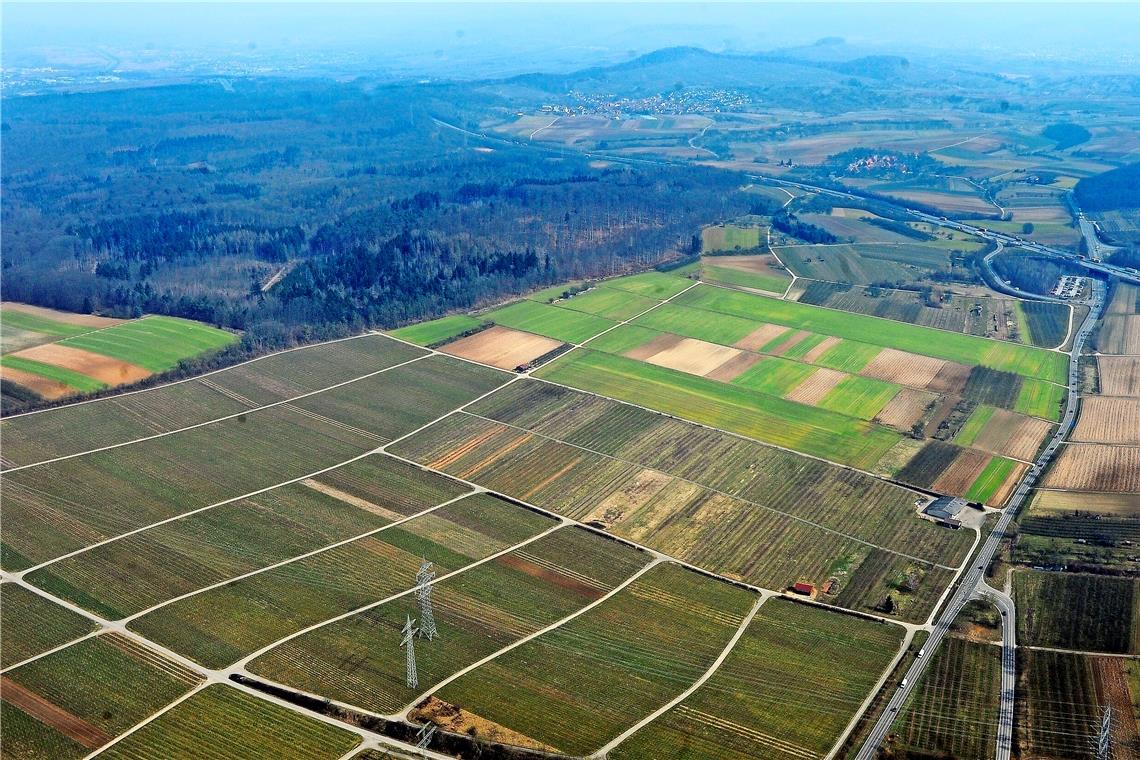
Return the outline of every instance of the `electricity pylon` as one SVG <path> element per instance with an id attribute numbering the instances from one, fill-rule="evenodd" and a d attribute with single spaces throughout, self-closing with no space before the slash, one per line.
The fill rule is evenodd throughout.
<path id="1" fill-rule="evenodd" d="M 416 576 L 417 586 L 417 595 L 421 615 L 419 631 L 420 636 L 431 640 L 439 633 L 433 617 L 431 595 L 433 587 L 432 582 L 437 575 L 432 568 L 432 563 L 424 559 Z"/>
<path id="2" fill-rule="evenodd" d="M 418 688 L 418 676 L 417 672 L 414 648 L 414 639 L 419 629 L 413 628 L 414 620 L 408 616 L 407 621 L 402 631 L 403 637 L 400 645 L 406 647 L 406 683 L 409 688 Z"/>

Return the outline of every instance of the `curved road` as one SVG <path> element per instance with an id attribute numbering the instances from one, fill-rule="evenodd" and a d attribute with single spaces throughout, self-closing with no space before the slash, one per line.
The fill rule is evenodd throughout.
<path id="1" fill-rule="evenodd" d="M 1071 351 L 1065 411 L 1058 429 L 1036 461 L 1028 470 L 1004 510 L 1001 517 L 966 573 L 962 577 L 959 587 L 939 617 L 924 647 L 925 656 L 915 659 L 905 676 L 906 685 L 897 689 L 857 755 L 856 760 L 872 760 L 886 737 L 899 711 L 916 687 L 927 666 L 961 609 L 971 597 L 989 587 L 984 585 L 984 570 L 996 554 L 1009 524 L 1016 515 L 1044 467 L 1052 458 L 1074 424 L 1079 395 L 1079 372 L 1078 361 L 1081 351 L 1103 308 L 1106 290 L 1100 280 L 1093 280 L 1094 288 L 1090 311 L 1075 335 Z M 1012 739 L 1013 712 L 1012 708 L 1014 665 L 1012 658 L 1012 634 L 1009 634 L 1010 649 L 1003 644 L 1003 690 L 997 753 L 998 760 L 1008 760 Z M 1013 617 L 1011 601 L 1006 617 Z M 1015 621 L 1009 619 L 1009 628 L 1014 627 Z M 1007 667 L 1009 671 L 1009 680 L 1007 685 Z"/>
<path id="2" fill-rule="evenodd" d="M 1006 593 L 997 590 L 983 582 L 979 584 L 976 596 L 990 599 L 1001 612 L 1003 629 L 1001 668 L 1001 690 L 999 712 L 999 720 L 995 756 L 996 760 L 1009 760 L 1013 739 L 1014 698 L 1016 679 L 1016 625 L 1014 602 Z"/>

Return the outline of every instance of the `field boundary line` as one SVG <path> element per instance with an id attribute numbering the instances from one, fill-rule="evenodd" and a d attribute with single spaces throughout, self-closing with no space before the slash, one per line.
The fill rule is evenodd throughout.
<path id="1" fill-rule="evenodd" d="M 866 546 L 895 554 L 917 562 L 947 570 L 957 570 L 957 567 L 949 566 L 911 555 L 861 539 L 838 530 L 824 526 L 802 517 L 711 487 L 685 477 L 676 475 L 633 461 L 600 452 L 509 423 L 503 422 L 461 409 L 458 413 L 467 415 L 509 428 L 529 433 L 535 436 L 622 463 L 645 469 L 653 469 L 678 480 L 755 507 L 779 514 L 818 529 L 862 544 Z"/>
<path id="2" fill-rule="evenodd" d="M 22 666 L 56 653 L 90 638 L 96 637 L 107 631 L 101 624 L 95 630 L 38 654 L 4 667 L 0 670 L 0 674 L 5 674 Z"/>
<path id="3" fill-rule="evenodd" d="M 823 760 L 832 760 L 848 739 L 873 702 L 879 695 L 889 677 L 901 663 L 914 639 L 915 630 L 907 630 L 905 635 L 895 656 L 887 665 L 877 681 L 870 690 L 867 696 L 856 710 L 853 716 Z M 884 710 L 889 706 L 884 703 Z"/>
<path id="4" fill-rule="evenodd" d="M 533 511 L 546 515 L 605 538 L 661 558 L 707 577 L 754 592 L 778 595 L 800 603 L 842 614 L 848 614 L 870 620 L 898 625 L 910 629 L 923 629 L 923 625 L 885 617 L 871 613 L 832 605 L 803 597 L 795 597 L 742 580 L 734 579 L 627 538 L 562 515 L 522 499 L 510 496 L 502 492 L 487 488 L 486 492 L 495 496 L 524 505 Z M 472 486 L 479 484 L 416 462 L 396 454 L 388 454 L 407 463 Z"/>
<path id="5" fill-rule="evenodd" d="M 469 491 L 401 519 L 300 555 L 295 556 L 218 582 L 163 601 L 119 620 L 124 624 L 128 624 L 138 618 L 169 605 L 199 594 L 279 568 L 372 536 L 397 527 L 481 492 L 485 492 L 485 489 Z"/>
<path id="6" fill-rule="evenodd" d="M 28 469 L 140 443 L 208 426 L 246 415 L 253 414 L 298 401 L 385 373 L 428 358 L 434 354 L 429 353 L 364 375 L 316 390 L 202 422 L 168 431 L 117 443 L 106 446 L 4 469 L 4 475 Z"/>
<path id="7" fill-rule="evenodd" d="M 134 725 L 105 744 L 84 756 L 82 760 L 90 760 L 139 730 L 168 712 L 183 702 L 210 686 L 214 682 L 209 678 L 207 678 L 186 693 Z"/>
<path id="8" fill-rule="evenodd" d="M 101 397 L 77 401 L 62 405 L 4 416 L 3 421 L 63 410 L 142 393 L 154 391 L 171 386 L 182 384 L 276 356 L 297 351 L 358 339 L 371 335 L 382 334 L 371 330 L 350 336 L 297 346 L 270 353 L 203 373 L 145 388 L 136 389 Z"/>
<path id="9" fill-rule="evenodd" d="M 874 319 L 891 324 L 896 324 L 907 325 L 914 328 L 958 335 L 969 338 L 981 341 L 1014 346 L 1031 351 L 1040 351 L 1051 355 L 1055 353 L 1054 349 L 1036 346 L 999 339 L 972 335 L 973 334 L 947 330 L 940 328 L 900 321 L 874 315 L 870 315 L 852 312 L 821 305 L 801 303 L 797 301 L 795 303 L 806 308 L 814 308 L 821 309 L 840 314 L 852 315 Z M 702 306 L 684 305 L 685 307 L 707 312 L 713 314 L 728 316 L 736 316 Z M 1021 375 L 1020 373 L 1011 373 L 1023 377 L 1028 377 L 1055 385 L 1061 387 L 1069 387 L 1064 383 L 1058 383 L 1051 380 L 1034 376 Z M 729 288 L 718 283 L 705 281 L 702 281 L 696 284 L 702 284 L 719 289 L 740 292 L 734 288 Z M 881 348 L 893 348 L 895 347 L 869 343 L 853 339 L 840 338 L 843 340 L 852 340 L 855 342 L 867 343 L 869 345 L 880 345 Z M 935 359 L 941 359 L 943 358 L 926 354 L 918 354 L 924 356 L 928 356 Z M 770 298 L 770 296 L 764 296 L 758 293 L 752 293 L 760 297 L 766 297 Z M 805 329 L 803 328 L 797 328 L 789 327 L 789 329 Z M 988 365 L 977 364 L 976 366 L 986 366 Z M 749 319 L 756 321 L 755 318 L 742 318 Z M 902 351 L 902 349 L 895 348 L 894 350 Z M 948 359 L 943 359 L 945 361 L 955 361 Z M 772 299 L 775 300 L 784 300 L 782 299 Z"/>
<path id="10" fill-rule="evenodd" d="M 599 598 L 564 617 L 503 647 L 441 680 L 419 695 L 398 712 L 385 716 L 390 719 L 408 721 L 408 714 L 421 701 L 461 677 L 483 665 L 547 633 L 557 629 L 605 602 L 626 588 L 656 566 L 671 563 L 667 558 L 651 555 L 650 561 L 633 573 L 618 585 Z"/>
<path id="11" fill-rule="evenodd" d="M 385 450 L 390 446 L 418 433 L 471 404 L 476 403 L 504 387 L 518 380 L 520 376 L 515 375 L 500 385 L 463 404 L 384 444 L 319 470 L 301 475 L 254 491 L 228 498 L 224 500 L 172 516 L 103 540 L 51 559 L 20 571 L 7 573 L 11 578 L 21 579 L 26 575 L 56 562 L 76 556 L 87 551 L 173 521 L 299 482 L 348 465 L 372 455 L 382 454 L 412 464 L 421 469 L 426 469 L 421 466 L 390 454 Z M 464 483 L 470 487 L 477 484 Z M 458 482 L 454 477 L 446 476 Z M 485 490 L 480 486 L 476 490 Z"/>
<path id="12" fill-rule="evenodd" d="M 771 241 L 771 228 L 770 224 L 766 230 L 767 244 L 770 255 L 791 275 L 792 279 L 780 297 L 781 300 L 788 300 L 788 295 L 799 277 L 793 270 L 784 263 L 776 253 Z M 779 188 L 789 195 L 789 198 L 782 208 L 788 206 L 796 197 L 783 188 Z"/>
<path id="13" fill-rule="evenodd" d="M 587 757 L 599 760 L 604 760 L 609 752 L 637 732 L 679 704 L 693 694 L 712 677 L 731 653 L 750 625 L 756 614 L 771 595 L 761 594 L 718 656 L 700 677 L 682 692 L 617 736 Z"/>
<path id="14" fill-rule="evenodd" d="M 366 604 L 303 628 L 262 647 L 254 652 L 241 658 L 227 668 L 220 670 L 225 674 L 245 674 L 260 678 L 257 674 L 246 671 L 245 666 L 253 660 L 274 648 L 310 632 L 396 600 L 416 592 L 421 586 L 414 585 L 405 590 L 392 594 L 382 599 Z M 457 569 L 439 576 L 426 585 L 432 585 L 465 572 L 471 569 L 493 561 L 541 539 L 558 530 L 568 527 L 571 523 L 564 518 L 559 518 L 554 525 L 516 544 L 509 546 L 483 558 L 472 562 Z"/>

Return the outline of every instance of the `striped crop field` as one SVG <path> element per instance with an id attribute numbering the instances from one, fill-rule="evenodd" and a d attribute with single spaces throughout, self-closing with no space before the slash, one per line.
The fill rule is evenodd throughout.
<path id="1" fill-rule="evenodd" d="M 0 628 L 0 667 L 6 668 L 88 634 L 96 628 L 95 623 L 12 582 L 5 582 L 0 585 L 0 607 L 3 611 L 3 624 Z"/>
<path id="2" fill-rule="evenodd" d="M 115 632 L 83 640 L 4 674 L 3 707 L 5 756 L 53 760 L 84 757 L 198 685 L 201 679 L 197 674 Z"/>
<path id="3" fill-rule="evenodd" d="M 648 713 L 666 703 L 695 681 L 710 665 L 742 622 L 755 597 L 743 590 L 668 564 L 656 567 L 617 594 L 581 616 L 494 659 L 449 684 L 434 695 L 439 700 L 506 729 L 530 743 L 577 756 L 593 752 Z"/>
<path id="4" fill-rule="evenodd" d="M 4 460 L 22 465 L 162 433 L 241 412 L 253 406 L 276 402 L 345 382 L 421 356 L 427 353 L 376 334 L 357 337 L 274 354 L 200 377 L 147 390 L 0 420 L 0 432 L 4 439 Z"/>
<path id="5" fill-rule="evenodd" d="M 396 647 L 376 647 L 377 640 L 397 641 L 407 618 L 419 619 L 420 613 L 416 597 L 407 596 L 300 636 L 266 653 L 251 663 L 251 671 L 274 681 L 384 714 L 399 712 L 433 684 L 601 598 L 649 561 L 649 555 L 575 527 L 567 527 L 481 566 L 435 584 L 432 595 L 433 614 L 439 634 L 415 644 L 420 688 L 409 688 L 405 681 L 405 651 Z"/>
<path id="6" fill-rule="evenodd" d="M 433 562 L 441 575 L 464 567 L 528 539 L 557 525 L 553 520 L 484 494 L 476 494 L 390 529 L 169 604 L 132 621 L 129 628 L 209 667 L 222 667 L 305 628 L 414 587 L 416 574 L 423 559 Z"/>
<path id="7" fill-rule="evenodd" d="M 795 760 L 826 755 L 899 648 L 903 634 L 899 628 L 778 599 L 766 601 L 722 665 L 694 693 L 611 750 L 608 756 L 616 760 L 742 760 L 761 757 L 773 760 Z"/>
<path id="8" fill-rule="evenodd" d="M 262 757 L 280 760 L 338 760 L 362 741 L 357 734 L 245 693 L 226 685 L 214 684 L 202 690 L 99 755 L 110 760 L 158 760 L 175 757 L 204 757 L 210 760 L 257 760 Z"/>
<path id="9" fill-rule="evenodd" d="M 162 602 L 290 558 L 372 531 L 466 492 L 466 487 L 378 453 L 299 482 L 154 527 L 65 559 L 29 574 L 28 581 L 111 620 L 133 615 Z"/>

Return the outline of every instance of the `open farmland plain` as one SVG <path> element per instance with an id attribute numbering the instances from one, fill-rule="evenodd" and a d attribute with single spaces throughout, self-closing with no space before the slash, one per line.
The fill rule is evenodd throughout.
<path id="1" fill-rule="evenodd" d="M 1025 644 L 1098 652 L 1140 654 L 1140 616 L 1138 612 L 1140 579 L 1070 573 L 1046 573 L 1029 570 L 1014 573 L 1014 596 L 1018 610 L 1018 636 Z"/>
<path id="2" fill-rule="evenodd" d="M 216 351 L 235 341 L 237 335 L 189 320 L 155 316 L 128 321 L 58 311 L 14 303 L 4 303 L 0 310 L 3 327 L 0 375 L 45 399 L 51 400 L 136 382 L 176 366 L 180 361 Z"/>
<path id="3" fill-rule="evenodd" d="M 1001 683 L 1001 651 L 996 647 L 951 636 L 935 656 L 917 691 L 900 713 L 892 729 L 896 743 L 909 749 L 934 755 L 944 753 L 951 757 L 978 758 L 989 756 L 995 743 L 998 725 L 998 712 Z"/>
<path id="4" fill-rule="evenodd" d="M 16 757 L 53 758 L 80 758 L 101 747 L 140 721 L 183 695 L 199 684 L 202 679 L 197 674 L 116 633 L 108 633 L 87 639 L 4 673 L 3 678 L 3 715 L 5 727 L 5 753 L 13 752 Z"/>
<path id="5" fill-rule="evenodd" d="M 650 760 L 680 758 L 695 760 L 741 760 L 758 757 L 785 759 L 822 756 L 830 749 L 902 643 L 902 632 L 897 628 L 780 600 L 765 601 L 726 660 L 699 689 L 609 751 L 608 757 L 618 760 Z M 808 713 L 818 716 L 809 722 L 802 719 Z"/>
<path id="6" fill-rule="evenodd" d="M 186 678 L 174 697 L 158 688 L 114 726 L 85 716 L 47 723 L 62 739 L 32 725 L 50 712 L 14 718 L 36 744 L 29 757 L 69 756 L 97 738 L 110 756 L 159 758 L 208 732 L 227 737 L 242 721 L 275 720 L 273 729 L 236 740 L 221 757 L 346 755 L 360 737 L 264 699 L 247 685 L 203 685 L 232 673 L 394 721 L 431 723 L 461 739 L 577 754 L 608 748 L 612 757 L 825 756 L 838 742 L 903 642 L 901 622 L 926 625 L 974 546 L 974 529 L 949 530 L 917 516 L 925 495 L 883 477 L 891 460 L 899 480 L 1000 503 L 1053 426 L 1048 409 L 1024 410 L 1026 389 L 1056 388 L 1057 354 L 1022 345 L 790 302 L 655 272 L 578 287 L 553 288 L 490 311 L 288 351 L 170 385 L 4 420 L 3 588 L 5 606 L 29 618 L 4 631 L 5 645 L 17 636 L 4 678 L 108 640 L 148 652 Z M 419 684 L 408 686 L 400 630 L 419 613 L 417 571 L 432 562 L 436 637 L 415 641 Z M 910 438 L 914 428 L 932 429 L 954 408 L 960 418 L 950 442 Z M 799 604 L 779 598 L 797 584 L 811 585 Z"/>

